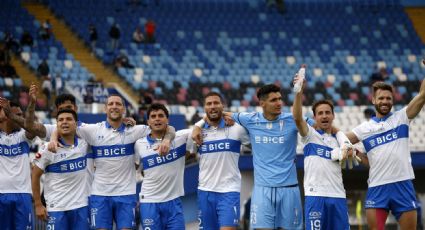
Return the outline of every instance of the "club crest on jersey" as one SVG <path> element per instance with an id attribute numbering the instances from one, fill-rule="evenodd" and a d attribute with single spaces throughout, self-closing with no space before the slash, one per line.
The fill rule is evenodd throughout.
<path id="1" fill-rule="evenodd" d="M 42 155 L 39 151 L 38 153 L 35 154 L 35 158 L 38 159 L 40 159 Z"/>
<path id="2" fill-rule="evenodd" d="M 67 171 L 68 169 L 67 165 L 65 164 L 64 164 L 60 165 L 61 172 L 62 171 Z"/>
<path id="3" fill-rule="evenodd" d="M 256 118 L 255 121 L 255 125 L 258 126 L 260 125 L 259 118 Z"/>
<path id="4" fill-rule="evenodd" d="M 272 129 L 273 127 L 273 123 L 269 122 L 266 124 L 266 128 L 268 129 Z"/>

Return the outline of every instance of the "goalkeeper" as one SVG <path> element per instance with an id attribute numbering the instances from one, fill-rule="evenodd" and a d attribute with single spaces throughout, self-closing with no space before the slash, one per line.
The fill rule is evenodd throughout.
<path id="1" fill-rule="evenodd" d="M 334 229 L 343 230 L 350 229 L 346 199 L 346 195 L 342 179 L 341 167 L 345 167 L 346 162 L 352 169 L 353 163 L 358 164 L 360 158 L 356 156 L 352 146 L 345 135 L 341 131 L 334 135 L 331 133 L 334 117 L 333 102 L 326 100 L 321 100 L 314 103 L 312 107 L 315 123 L 314 127 L 310 126 L 303 118 L 302 113 L 302 97 L 303 91 L 306 81 L 295 77 L 295 82 L 302 80 L 303 85 L 296 94 L 293 107 L 293 116 L 302 141 L 304 145 L 304 180 L 305 202 L 305 217 L 306 229 Z M 341 146 L 337 143 L 343 143 Z"/>

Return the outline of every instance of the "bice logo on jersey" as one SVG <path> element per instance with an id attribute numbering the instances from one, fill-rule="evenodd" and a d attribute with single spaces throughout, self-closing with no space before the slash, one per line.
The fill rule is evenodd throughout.
<path id="1" fill-rule="evenodd" d="M 67 164 L 64 164 L 60 165 L 60 170 L 63 171 L 67 171 L 68 169 L 68 165 Z"/>
<path id="2" fill-rule="evenodd" d="M 320 156 L 326 156 L 324 157 L 329 158 L 331 156 L 331 152 L 325 149 L 321 148 L 317 148 L 317 155 Z"/>
<path id="3" fill-rule="evenodd" d="M 202 150 L 202 152 L 206 152 L 218 150 L 223 151 L 230 150 L 231 145 L 230 144 L 229 142 L 219 142 L 221 143 L 217 143 L 203 144 L 201 148 Z"/>
<path id="4" fill-rule="evenodd" d="M 126 148 L 106 148 L 102 149 L 98 149 L 97 152 L 97 156 L 105 156 L 122 155 L 126 155 Z"/>
<path id="5" fill-rule="evenodd" d="M 77 171 L 85 168 L 86 166 L 86 159 L 79 159 L 79 160 L 68 162 L 60 165 L 60 170 L 63 171 Z"/>
<path id="6" fill-rule="evenodd" d="M 284 142 L 284 136 L 264 136 L 256 135 L 255 138 L 255 143 L 264 144 L 283 144 Z"/>
<path id="7" fill-rule="evenodd" d="M 382 143 L 390 142 L 398 138 L 397 132 L 392 132 L 382 136 L 379 136 L 369 141 L 369 143 L 371 147 L 375 147 L 377 145 L 384 144 Z"/>
<path id="8" fill-rule="evenodd" d="M 23 153 L 22 149 L 20 145 L 16 146 L 11 146 L 13 147 L 5 146 L 3 147 L 2 145 L 0 148 L 0 155 L 19 155 Z M 7 148 L 4 148 L 5 147 Z"/>
<path id="9" fill-rule="evenodd" d="M 147 163 L 149 167 L 162 164 L 165 163 L 167 163 L 179 158 L 180 157 L 177 151 L 175 150 L 171 150 L 173 151 L 164 156 L 161 156 L 157 154 L 153 155 L 150 156 L 153 158 L 148 158 L 147 161 Z"/>

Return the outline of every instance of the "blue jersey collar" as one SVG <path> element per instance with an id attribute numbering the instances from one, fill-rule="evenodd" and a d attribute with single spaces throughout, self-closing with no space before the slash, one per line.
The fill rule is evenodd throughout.
<path id="1" fill-rule="evenodd" d="M 220 122 L 218 124 L 218 128 L 225 128 L 225 122 L 223 118 L 221 118 Z M 208 122 L 205 122 L 204 126 L 203 128 L 207 129 L 211 127 L 210 123 L 209 125 Z"/>
<path id="2" fill-rule="evenodd" d="M 62 137 L 59 138 L 59 143 L 60 143 L 65 147 L 69 147 L 73 145 L 70 145 L 66 144 Z M 78 139 L 76 135 L 74 137 L 74 145 L 72 146 L 78 146 Z"/>
<path id="3" fill-rule="evenodd" d="M 326 133 L 325 131 L 320 129 L 316 129 L 317 132 L 322 135 Z M 336 135 L 331 133 L 332 136 L 335 137 L 336 137 Z"/>
<path id="4" fill-rule="evenodd" d="M 124 132 L 125 128 L 125 127 L 124 123 L 121 123 L 120 127 L 119 127 L 115 130 L 119 132 Z M 108 121 L 105 121 L 105 125 L 107 129 L 108 127 L 108 129 L 110 128 L 114 129 L 113 128 L 109 123 Z"/>
<path id="5" fill-rule="evenodd" d="M 373 120 L 378 123 L 382 121 L 386 121 L 393 113 L 391 112 L 389 113 L 385 116 L 381 118 L 379 118 L 375 116 L 371 118 Z"/>
<path id="6" fill-rule="evenodd" d="M 151 145 L 155 144 L 158 140 L 159 139 L 152 138 L 150 133 L 149 133 L 146 138 L 149 144 Z"/>

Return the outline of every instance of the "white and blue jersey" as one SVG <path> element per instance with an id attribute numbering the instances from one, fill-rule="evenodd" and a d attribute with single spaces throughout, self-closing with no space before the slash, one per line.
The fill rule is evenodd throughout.
<path id="1" fill-rule="evenodd" d="M 47 145 L 42 147 L 41 157 L 34 160 L 34 164 L 42 170 L 43 170 L 45 175 L 44 184 L 44 193 L 46 201 L 47 211 L 51 212 L 62 211 L 67 211 L 77 209 L 88 205 L 88 192 L 87 179 L 88 175 L 86 171 L 87 164 L 86 157 L 89 147 L 86 141 L 83 140 L 76 137 L 75 140 L 74 145 L 71 146 L 63 144 L 65 146 L 58 149 L 57 153 L 53 153 L 47 150 Z"/>
<path id="2" fill-rule="evenodd" d="M 251 113 L 233 113 L 233 119 L 248 130 L 253 152 L 254 176 L 254 184 L 256 185 L 273 187 L 290 186 L 298 184 L 295 164 L 296 156 L 297 135 L 298 131 L 291 113 L 282 113 L 276 120 L 270 121 L 265 118 L 262 112 L 253 112 Z"/>
<path id="3" fill-rule="evenodd" d="M 3 132 L 0 132 L 0 194 L 7 193 L 25 193 L 32 194 L 31 187 L 30 164 L 29 154 L 30 150 L 30 141 L 25 134 L 25 130 L 21 129 L 20 131 L 14 132 L 10 134 L 7 134 Z"/>
<path id="4" fill-rule="evenodd" d="M 30 140 L 27 139 L 25 130 L 21 129 L 22 130 L 8 134 L 0 131 L 0 217 L 0 226 L 5 229 L 31 229 L 32 225 L 32 206 L 30 166 L 29 151 L 30 153 Z"/>
<path id="5" fill-rule="evenodd" d="M 223 118 L 217 127 L 213 127 L 206 122 L 202 130 L 203 144 L 198 148 L 199 156 L 199 184 L 198 189 L 205 191 L 209 191 L 222 193 L 227 192 L 240 192 L 241 186 L 241 175 L 238 165 L 239 155 L 240 157 L 241 144 L 249 144 L 249 138 L 245 129 L 238 124 L 232 126 L 226 127 Z"/>
<path id="6" fill-rule="evenodd" d="M 331 151 L 335 148 L 340 148 L 335 135 L 325 133 L 321 130 L 316 130 L 308 124 L 308 132 L 306 136 L 301 138 L 301 140 L 304 145 L 304 190 L 306 196 L 315 196 L 339 198 L 346 198 L 345 190 L 343 185 L 341 168 L 338 162 L 331 160 Z"/>
<path id="7" fill-rule="evenodd" d="M 156 203 L 169 201 L 175 199 L 184 195 L 183 179 L 184 175 L 186 150 L 188 152 L 192 147 L 192 141 L 189 137 L 191 130 L 186 130 L 177 131 L 175 138 L 171 143 L 170 149 L 169 153 L 164 156 L 160 156 L 154 149 L 162 142 L 147 136 L 135 142 L 135 152 L 140 158 L 141 165 L 144 175 L 140 196 L 140 203 Z"/>
<path id="8" fill-rule="evenodd" d="M 382 118 L 373 117 L 370 121 L 365 122 L 353 129 L 353 132 L 365 147 L 370 166 L 368 183 L 370 188 L 377 186 L 401 181 L 414 179 L 414 172 L 411 164 L 411 160 L 409 142 L 409 127 L 410 121 L 407 116 L 406 111 L 407 107 L 406 107 L 396 112 L 391 113 Z"/>
<path id="9" fill-rule="evenodd" d="M 102 196 L 115 196 L 132 195 L 136 194 L 136 187 L 135 164 L 136 160 L 134 152 L 134 144 L 137 140 L 146 136 L 149 130 L 148 126 L 140 125 L 131 127 L 127 127 L 123 124 L 117 129 L 112 128 L 109 123 L 106 121 L 95 124 L 88 124 L 81 126 L 77 129 L 77 134 L 87 141 L 91 145 L 94 162 L 96 169 L 94 175 L 91 194 Z"/>
<path id="10" fill-rule="evenodd" d="M 340 148 L 335 135 L 326 133 L 321 130 L 316 130 L 308 124 L 308 134 L 300 139 L 304 145 L 304 180 L 305 202 L 305 215 L 306 229 L 350 229 L 349 224 L 345 190 L 343 185 L 341 167 L 337 161 L 332 161 L 331 156 L 331 151 L 336 148 Z"/>
<path id="11" fill-rule="evenodd" d="M 91 193 L 91 187 L 93 180 L 94 174 L 94 170 L 93 155 L 91 152 L 91 148 L 87 154 L 87 162 L 86 171 L 88 172 L 87 183 L 87 184 L 89 188 L 87 191 L 89 196 Z M 45 140 L 48 141 L 49 141 L 52 133 L 57 129 L 57 125 L 55 124 L 45 124 L 46 131 L 46 135 Z M 87 124 L 80 121 L 77 121 L 77 127 L 81 127 L 82 126 L 87 125 Z"/>

